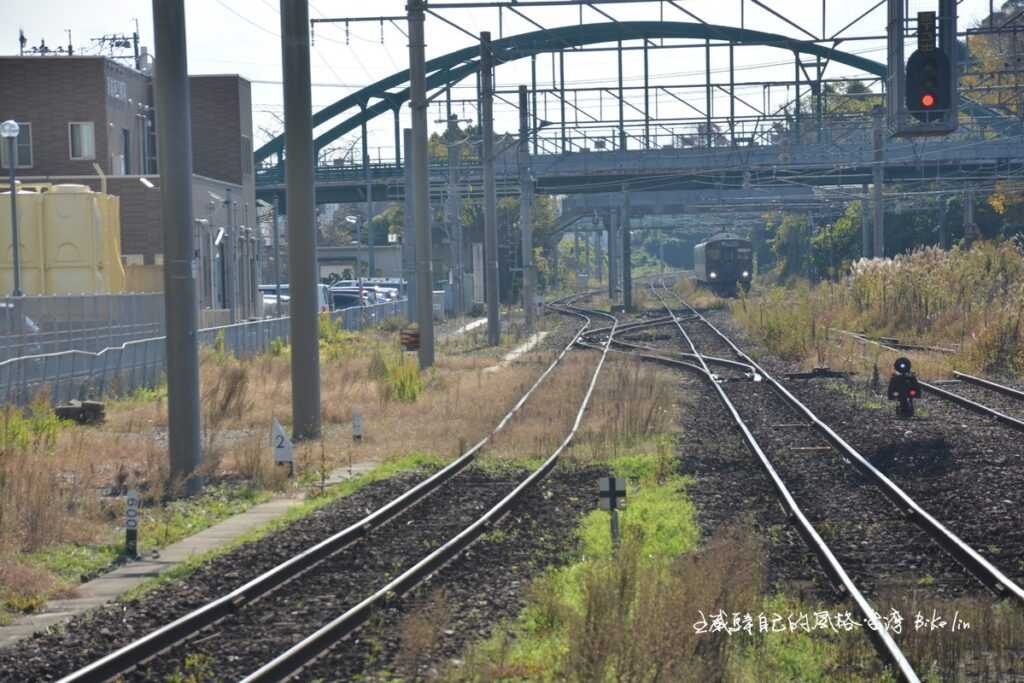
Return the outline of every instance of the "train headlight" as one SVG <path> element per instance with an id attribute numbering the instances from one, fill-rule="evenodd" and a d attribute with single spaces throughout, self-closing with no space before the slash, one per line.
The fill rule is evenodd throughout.
<path id="1" fill-rule="evenodd" d="M 712 279 L 716 279 L 717 277 L 717 273 L 713 271 L 712 270 L 709 274 L 709 278 Z"/>
<path id="2" fill-rule="evenodd" d="M 743 271 L 742 273 L 742 277 L 744 278 L 748 278 L 750 275 L 751 274 L 747 271 Z"/>

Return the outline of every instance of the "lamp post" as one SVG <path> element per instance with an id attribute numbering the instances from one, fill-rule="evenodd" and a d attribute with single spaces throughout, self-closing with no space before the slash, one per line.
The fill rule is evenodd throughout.
<path id="1" fill-rule="evenodd" d="M 358 245 L 357 247 L 355 269 L 355 275 L 358 282 L 359 294 L 359 305 L 363 305 L 363 280 L 360 267 Z M 344 218 L 348 223 L 357 226 L 357 232 L 356 241 L 357 245 L 362 236 L 362 222 L 359 216 L 352 215 L 348 215 Z M 367 250 L 370 248 L 367 245 Z"/>
<path id="2" fill-rule="evenodd" d="M 19 236 L 17 218 L 16 197 L 17 140 L 20 130 L 18 123 L 13 120 L 8 120 L 0 124 L 0 135 L 7 141 L 8 147 L 9 181 L 11 216 L 12 249 L 13 263 L 13 289 L 12 296 L 18 297 L 22 295 L 20 284 L 20 269 Z"/>

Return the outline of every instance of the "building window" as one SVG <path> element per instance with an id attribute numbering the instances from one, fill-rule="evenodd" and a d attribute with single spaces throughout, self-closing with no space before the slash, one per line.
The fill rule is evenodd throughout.
<path id="1" fill-rule="evenodd" d="M 75 160 L 91 160 L 95 159 L 95 150 L 94 127 L 93 122 L 73 122 L 69 124 L 69 141 L 70 159 Z"/>
<path id="2" fill-rule="evenodd" d="M 19 134 L 17 138 L 17 162 L 16 166 L 22 168 L 33 166 L 31 123 L 23 122 L 19 122 Z M 10 168 L 9 155 L 9 144 L 5 139 L 0 146 L 0 165 L 4 168 Z"/>

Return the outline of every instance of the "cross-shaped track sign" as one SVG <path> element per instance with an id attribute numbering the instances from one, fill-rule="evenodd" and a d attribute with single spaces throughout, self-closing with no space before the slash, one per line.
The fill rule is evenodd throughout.
<path id="1" fill-rule="evenodd" d="M 599 480 L 599 496 L 601 509 L 606 510 L 614 510 L 620 507 L 618 500 L 626 498 L 626 483 L 625 478 L 617 477 L 604 477 Z"/>

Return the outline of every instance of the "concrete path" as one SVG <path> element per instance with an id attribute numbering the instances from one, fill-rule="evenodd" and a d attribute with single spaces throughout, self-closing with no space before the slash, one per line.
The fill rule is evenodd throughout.
<path id="1" fill-rule="evenodd" d="M 532 335 L 526 342 L 505 355 L 499 364 L 485 368 L 483 372 L 495 372 L 511 364 L 517 359 L 534 348 L 549 334 L 546 330 Z"/>
<path id="2" fill-rule="evenodd" d="M 283 516 L 292 508 L 302 502 L 305 496 L 281 496 L 259 505 L 160 550 L 158 556 L 128 563 L 104 575 L 77 587 L 72 598 L 50 601 L 39 612 L 16 618 L 11 625 L 0 627 L 0 648 L 6 647 L 34 633 L 65 621 L 79 614 L 114 600 L 148 580 L 192 558 L 220 547 L 247 533 Z M 330 486 L 350 478 L 349 470 L 345 467 L 332 473 L 327 482 Z M 370 471 L 377 465 L 373 462 L 353 463 L 351 476 L 357 476 Z"/>

